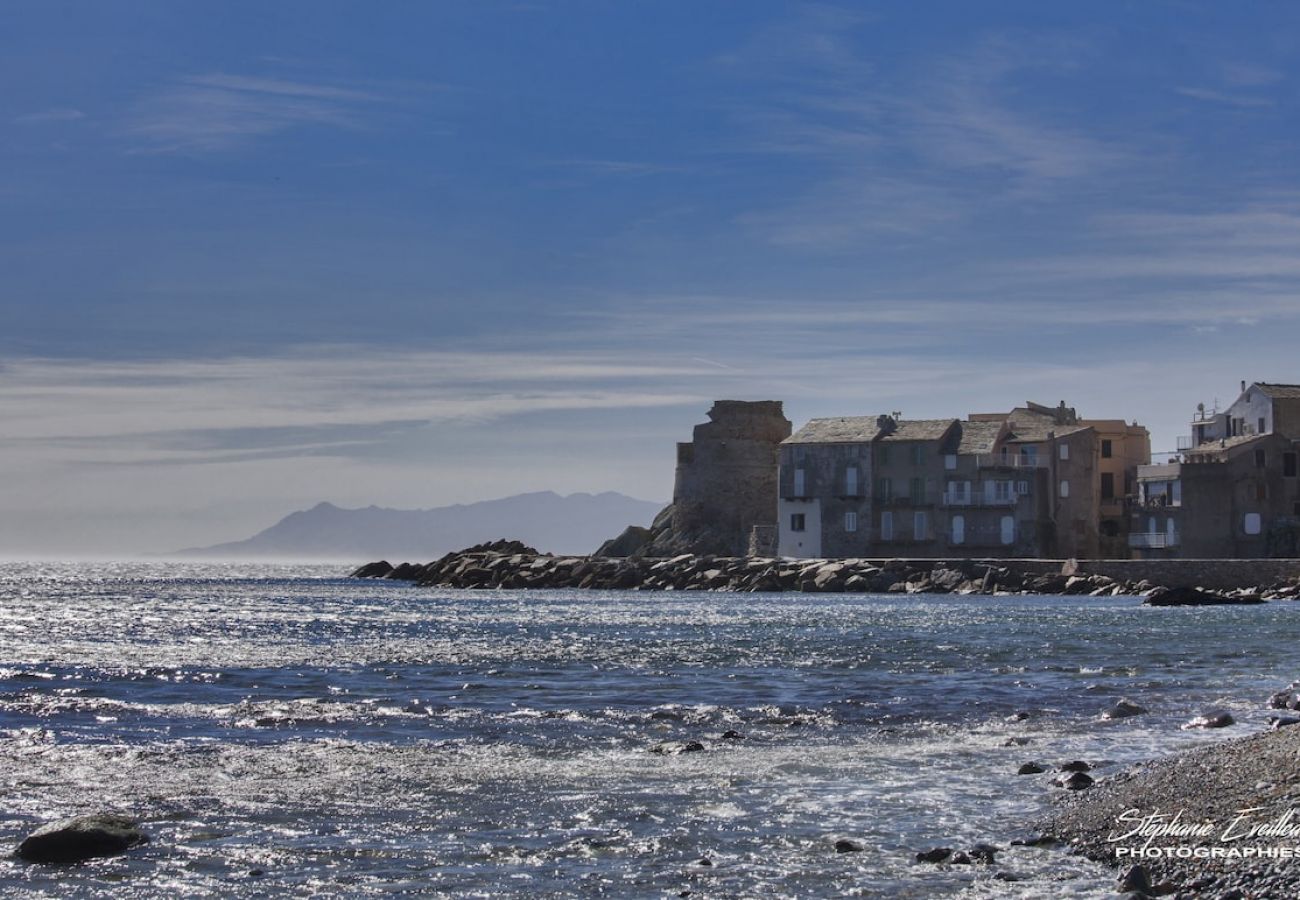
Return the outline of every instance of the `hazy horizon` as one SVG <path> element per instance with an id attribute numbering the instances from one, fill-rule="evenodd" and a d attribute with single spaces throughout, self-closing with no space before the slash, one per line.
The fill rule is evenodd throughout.
<path id="1" fill-rule="evenodd" d="M 1136 419 L 1152 431 L 1154 450 L 1172 450 L 1199 402 L 1229 404 L 1242 381 L 1298 382 L 1293 341 L 1300 322 L 1300 156 L 1295 155 L 1298 7 L 943 2 L 862 10 L 853 5 L 494 2 L 397 6 L 144 1 L 128 4 L 15 3 L 8 11 L 0 62 L 11 88 L 0 100 L 0 474 L 0 556 L 108 556 L 237 540 L 314 503 L 422 509 L 540 490 L 670 497 L 675 450 L 718 398 L 782 400 L 796 428 L 811 417 L 891 412 L 925 419 L 1065 400 L 1084 417 Z"/>

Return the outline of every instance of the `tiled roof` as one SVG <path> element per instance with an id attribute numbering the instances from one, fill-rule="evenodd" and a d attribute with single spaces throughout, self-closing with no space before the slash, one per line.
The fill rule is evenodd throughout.
<path id="1" fill-rule="evenodd" d="M 817 443 L 861 443 L 873 441 L 880 433 L 879 420 L 881 416 L 860 416 L 812 419 L 790 437 L 782 442 L 788 444 Z"/>
<path id="2" fill-rule="evenodd" d="M 1261 392 L 1270 397 L 1276 399 L 1300 399 L 1300 385 L 1285 384 L 1256 383 L 1255 386 L 1259 388 Z"/>
<path id="3" fill-rule="evenodd" d="M 950 418 L 948 419 L 918 420 L 898 420 L 896 428 L 891 432 L 881 437 L 881 441 L 907 441 L 936 440 L 944 437 L 958 420 Z"/>
<path id="4" fill-rule="evenodd" d="M 1267 437 L 1267 434 L 1256 434 L 1252 435 L 1240 435 L 1214 441 L 1199 445 L 1184 452 L 1188 458 L 1200 456 L 1215 456 L 1228 455 L 1231 451 Z"/>
<path id="5" fill-rule="evenodd" d="M 1002 432 L 1003 422 L 974 422 L 964 421 L 959 424 L 960 430 L 960 441 L 956 452 L 960 454 L 992 454 L 998 435 Z"/>
<path id="6" fill-rule="evenodd" d="M 1068 425 L 1056 425 L 1050 418 L 1042 421 L 1012 421 L 1011 426 L 1011 433 L 1007 441 L 1015 443 L 1028 443 L 1046 441 L 1050 433 L 1056 437 L 1061 437 L 1089 429 L 1092 426 Z"/>

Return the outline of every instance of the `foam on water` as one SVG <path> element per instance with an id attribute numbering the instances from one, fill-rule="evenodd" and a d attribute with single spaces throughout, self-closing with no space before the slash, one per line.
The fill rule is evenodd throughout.
<path id="1" fill-rule="evenodd" d="M 1106 772 L 1171 749 L 1263 727 L 1262 700 L 1298 669 L 1296 610 L 1293 606 L 1151 610 L 1130 599 L 424 591 L 400 584 L 349 581 L 322 567 L 0 566 L 0 699 L 0 782 L 7 792 L 0 834 L 11 843 L 42 821 L 112 806 L 141 816 L 155 841 L 125 857 L 57 871 L 0 856 L 0 890 L 12 895 L 183 896 L 274 893 L 360 895 L 415 891 L 452 896 L 660 896 L 690 890 L 713 896 L 802 895 L 1028 897 L 1109 895 L 1113 874 L 1058 850 L 1009 847 L 1047 807 L 1051 775 L 1016 776 L 1020 763 L 1088 759 Z M 1006 848 L 993 868 L 915 865 L 916 850 L 983 842 Z M 1229 708 L 1241 723 L 1214 735 L 1177 728 L 1209 705 Z M 1108 723 L 1098 713 L 1123 695 L 1151 709 L 1148 715 Z M 701 740 L 705 753 L 655 753 L 656 744 Z M 834 853 L 840 837 L 863 843 L 863 853 Z M 1015 872 L 1023 881 L 994 881 L 996 871 Z"/>

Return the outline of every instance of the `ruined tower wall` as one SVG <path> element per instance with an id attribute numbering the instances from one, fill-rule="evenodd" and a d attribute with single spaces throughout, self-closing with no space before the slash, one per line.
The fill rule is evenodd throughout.
<path id="1" fill-rule="evenodd" d="M 793 432 L 780 401 L 748 401 L 717 400 L 708 413 L 709 421 L 695 427 L 692 442 L 678 444 L 672 531 L 676 542 L 695 551 L 740 556 L 747 554 L 751 529 L 756 525 L 774 527 L 777 521 L 778 471 L 778 444 Z"/>

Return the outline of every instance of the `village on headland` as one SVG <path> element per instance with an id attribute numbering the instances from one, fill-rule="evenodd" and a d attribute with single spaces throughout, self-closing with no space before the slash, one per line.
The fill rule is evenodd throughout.
<path id="1" fill-rule="evenodd" d="M 1154 465 L 1147 428 L 1119 418 L 1084 418 L 1062 401 L 1054 407 L 1030 402 L 1004 413 L 971 413 L 963 419 L 908 419 L 897 413 L 812 419 L 795 432 L 779 401 L 716 400 L 690 442 L 678 443 L 673 501 L 648 527 L 631 526 L 587 557 L 550 557 L 513 542 L 481 545 L 428 564 L 370 563 L 353 574 L 459 587 L 553 587 L 675 589 L 1142 594 L 1151 599 L 1173 588 L 1165 602 L 1257 601 L 1300 594 L 1300 476 L 1300 385 L 1242 382 L 1240 396 L 1223 411 L 1199 405 L 1176 453 Z"/>

